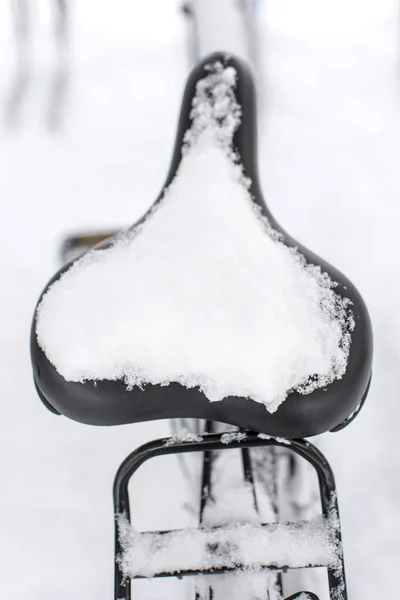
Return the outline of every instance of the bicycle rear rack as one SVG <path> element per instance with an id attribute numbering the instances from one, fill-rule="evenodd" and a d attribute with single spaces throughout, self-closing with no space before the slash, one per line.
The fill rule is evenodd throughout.
<path id="1" fill-rule="evenodd" d="M 198 574 L 214 574 L 223 572 L 254 568 L 284 572 L 292 568 L 311 568 L 324 566 L 327 568 L 330 600 L 347 600 L 347 594 L 340 525 L 335 483 L 333 473 L 326 459 L 318 449 L 306 440 L 284 440 L 262 436 L 254 432 L 235 432 L 228 445 L 222 434 L 204 434 L 195 441 L 176 442 L 173 438 L 160 439 L 143 445 L 130 454 L 120 466 L 114 482 L 115 532 L 115 600 L 131 600 L 130 580 L 134 578 L 175 576 L 180 577 Z M 243 562 L 229 558 L 228 553 L 219 551 L 224 547 L 224 535 L 228 541 L 228 546 L 238 548 L 235 537 L 244 525 L 205 528 L 201 526 L 189 530 L 138 533 L 135 542 L 142 543 L 150 542 L 156 559 L 157 548 L 168 548 L 164 555 L 171 556 L 179 543 L 179 535 L 185 534 L 202 539 L 210 560 L 206 568 L 195 561 L 190 561 L 178 569 L 168 569 L 160 563 L 160 568 L 150 573 L 138 564 L 131 577 L 127 577 L 122 570 L 120 558 L 124 550 L 124 542 L 120 533 L 120 523 L 123 518 L 125 525 L 130 525 L 130 515 L 128 485 L 131 477 L 140 466 L 149 459 L 157 456 L 195 452 L 204 452 L 203 491 L 201 514 L 204 506 L 205 475 L 211 452 L 219 450 L 242 449 L 245 479 L 250 480 L 249 470 L 246 464 L 247 448 L 274 446 L 289 449 L 309 462 L 315 468 L 318 478 L 322 510 L 322 518 L 329 528 L 331 543 L 335 550 L 335 560 L 329 563 L 319 564 L 315 562 L 291 566 L 285 563 L 285 557 L 280 557 L 264 562 L 262 555 Z M 309 526 L 309 522 L 298 521 L 293 523 L 275 523 L 247 525 L 260 540 L 265 542 L 269 533 L 275 531 L 279 528 L 289 530 L 294 527 L 300 535 Z M 219 542 L 215 542 L 216 531 Z"/>

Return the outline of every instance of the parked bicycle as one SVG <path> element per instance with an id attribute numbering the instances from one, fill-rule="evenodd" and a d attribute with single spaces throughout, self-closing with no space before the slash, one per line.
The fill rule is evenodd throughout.
<path id="1" fill-rule="evenodd" d="M 107 426 L 167 418 L 188 420 L 186 432 L 139 447 L 122 463 L 114 482 L 115 524 L 115 600 L 131 599 L 130 582 L 133 578 L 202 575 L 195 587 L 196 600 L 226 597 L 281 599 L 285 593 L 285 575 L 291 569 L 326 567 L 328 574 L 330 600 L 347 600 L 347 593 L 336 490 L 332 471 L 322 453 L 304 438 L 345 427 L 358 414 L 367 394 L 371 375 L 372 335 L 368 313 L 360 294 L 347 278 L 290 237 L 274 219 L 263 198 L 257 174 L 255 92 L 251 72 L 243 61 L 222 52 L 204 58 L 192 71 L 185 90 L 173 157 L 167 180 L 155 204 L 139 222 L 64 266 L 52 279 L 41 295 L 33 324 L 31 346 L 35 385 L 43 402 L 51 411 L 84 423 Z M 297 269 L 303 269 L 307 279 L 305 311 L 311 306 L 323 320 L 316 340 L 324 352 L 331 343 L 329 326 L 334 327 L 336 368 L 328 375 L 306 370 L 307 378 L 285 384 L 286 397 L 273 406 L 277 395 L 262 399 L 240 387 L 248 365 L 229 371 L 229 361 L 236 358 L 227 348 L 209 345 L 203 371 L 194 369 L 202 332 L 219 330 L 236 344 L 229 331 L 242 323 L 233 323 L 229 305 L 214 313 L 216 299 L 207 305 L 214 326 L 202 319 L 202 305 L 187 306 L 180 301 L 204 295 L 205 304 L 213 286 L 221 286 L 221 298 L 235 299 L 228 286 L 237 279 L 235 268 L 248 286 L 255 315 L 243 314 L 247 320 L 241 340 L 261 326 L 264 312 L 271 323 L 282 313 L 290 326 L 278 335 L 290 338 L 304 314 L 291 314 L 297 295 Z M 199 526 L 188 530 L 137 533 L 131 526 L 128 487 L 132 474 L 154 455 L 203 453 L 203 470 L 198 486 Z M 322 510 L 321 516 L 287 522 L 284 507 L 291 504 L 298 458 L 305 459 L 317 472 Z M 253 356 L 265 353 L 282 377 L 275 378 L 277 386 L 309 359 L 310 347 L 300 338 L 301 355 L 285 356 L 282 364 L 275 363 L 279 338 L 264 336 Z M 278 288 L 283 267 L 277 248 L 292 262 L 283 282 L 292 295 L 279 297 L 273 306 L 264 300 L 277 292 L 271 283 L 268 288 L 253 274 L 264 273 L 265 259 L 246 227 L 248 218 L 261 243 L 274 244 L 267 267 Z M 234 450 L 241 452 L 242 487 L 231 487 L 230 472 Z M 285 600 L 317 600 L 312 591 L 297 591 Z M 146 313 L 146 304 L 154 301 L 161 311 Z M 241 208 L 239 227 L 232 221 L 236 206 Z M 134 283 L 120 291 L 117 278 Z M 138 357 L 130 343 L 141 339 Z M 182 334 L 188 346 L 179 348 L 176 341 Z M 131 324 L 124 311 L 134 305 Z M 108 310 L 114 300 L 119 310 Z M 211 197 L 200 193 L 205 185 Z M 214 263 L 218 279 L 212 280 Z M 177 360 L 183 361 L 171 375 Z M 183 272 L 191 283 L 183 282 Z M 224 379 L 224 368 L 231 374 Z M 227 432 L 221 424 L 232 426 Z M 224 352 L 229 360 L 220 360 Z"/>

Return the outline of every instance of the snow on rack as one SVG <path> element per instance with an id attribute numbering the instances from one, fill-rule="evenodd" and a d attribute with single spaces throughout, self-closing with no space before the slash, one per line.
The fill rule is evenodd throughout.
<path id="1" fill-rule="evenodd" d="M 222 443 L 227 445 L 233 442 L 233 441 L 237 441 L 239 442 L 243 441 L 247 438 L 247 434 L 244 432 L 237 431 L 233 432 L 228 432 L 221 435 L 221 441 Z"/>
<path id="2" fill-rule="evenodd" d="M 36 328 L 38 343 L 59 373 L 68 381 L 124 380 L 128 390 L 148 383 L 166 385 L 175 381 L 187 387 L 198 387 L 211 402 L 231 396 L 249 397 L 274 412 L 291 390 L 308 393 L 343 376 L 346 369 L 353 323 L 348 301 L 338 296 L 334 290 L 335 284 L 317 267 L 306 263 L 304 258 L 293 249 L 285 247 L 251 198 L 248 181 L 232 148 L 233 136 L 240 123 L 241 109 L 235 96 L 236 71 L 218 64 L 210 65 L 208 76 L 198 82 L 192 110 L 192 126 L 185 136 L 183 157 L 175 179 L 141 224 L 119 235 L 108 249 L 94 249 L 73 264 L 48 290 L 38 307 Z"/>
<path id="3" fill-rule="evenodd" d="M 185 428 L 183 428 L 180 432 L 166 439 L 164 446 L 169 447 L 186 442 L 199 442 L 203 441 L 203 437 L 195 432 L 192 432 Z"/>
<path id="4" fill-rule="evenodd" d="M 270 439 L 276 440 L 278 442 L 282 444 L 290 445 L 291 444 L 290 440 L 289 440 L 286 438 L 275 436 L 271 436 L 267 434 L 261 433 L 259 433 L 257 437 L 261 439 L 269 440 Z"/>
<path id="5" fill-rule="evenodd" d="M 122 514 L 119 518 L 119 535 L 123 553 L 117 558 L 124 575 L 128 577 L 144 577 L 149 578 L 159 574 L 239 568 L 245 570 L 260 571 L 263 566 L 286 567 L 298 568 L 312 565 L 316 565 L 334 568 L 338 561 L 336 548 L 329 525 L 320 517 L 308 522 L 271 524 L 264 525 L 254 524 L 239 524 L 218 528 L 193 528 L 160 533 L 138 533 Z"/>

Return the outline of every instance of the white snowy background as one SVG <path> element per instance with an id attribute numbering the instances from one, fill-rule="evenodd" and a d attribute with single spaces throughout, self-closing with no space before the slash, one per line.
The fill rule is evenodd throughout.
<path id="1" fill-rule="evenodd" d="M 51 414 L 42 406 L 32 385 L 29 354 L 29 329 L 37 297 L 58 266 L 57 255 L 62 236 L 70 231 L 126 226 L 141 216 L 158 194 L 168 168 L 182 92 L 188 69 L 185 24 L 175 0 L 130 1 L 76 0 L 71 7 L 70 83 L 63 126 L 59 132 L 48 132 L 46 119 L 57 60 L 51 30 L 51 2 L 38 0 L 33 5 L 34 37 L 31 76 L 19 125 L 10 129 L 3 118 L 0 130 L 1 259 L 0 264 L 0 412 L 0 597 L 34 600 L 105 600 L 112 597 L 113 524 L 111 487 L 114 473 L 124 456 L 140 443 L 168 433 L 166 422 L 104 429 L 85 426 Z M 396 569 L 399 562 L 400 477 L 399 427 L 400 303 L 398 220 L 400 216 L 400 38 L 399 3 L 393 0 L 268 0 L 260 15 L 262 103 L 260 130 L 260 164 L 265 196 L 274 215 L 293 236 L 344 272 L 358 286 L 370 309 L 375 335 L 374 381 L 368 400 L 357 420 L 343 432 L 325 435 L 321 443 L 335 470 L 339 491 L 350 599 L 394 598 L 398 586 Z M 170 471 L 156 463 L 137 475 L 134 505 L 143 528 L 173 526 L 183 486 L 177 465 L 170 461 Z M 7 0 L 0 3 L 0 106 L 1 118 L 15 72 L 16 50 Z M 159 587 L 153 598 L 166 596 Z"/>

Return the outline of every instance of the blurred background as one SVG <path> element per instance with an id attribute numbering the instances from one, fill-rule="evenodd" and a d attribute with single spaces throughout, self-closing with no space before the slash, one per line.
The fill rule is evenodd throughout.
<path id="1" fill-rule="evenodd" d="M 187 19 L 178 0 L 95 0 L 2 0 L 0 4 L 0 198 L 2 219 L 0 273 L 0 477 L 0 598 L 23 595 L 27 600 L 105 600 L 112 597 L 113 524 L 111 486 L 115 470 L 126 454 L 143 441 L 169 433 L 165 422 L 105 429 L 88 427 L 51 414 L 40 403 L 32 383 L 29 354 L 29 331 L 35 305 L 42 288 L 58 267 L 60 243 L 71 232 L 117 229 L 136 222 L 158 195 L 168 169 L 183 88 L 194 54 Z M 345 273 L 364 295 L 372 317 L 376 345 L 373 382 L 366 405 L 351 426 L 336 434 L 325 434 L 320 444 L 334 468 L 338 485 L 350 599 L 372 600 L 397 597 L 396 569 L 400 559 L 400 466 L 399 423 L 400 323 L 399 240 L 400 194 L 400 5 L 398 0 L 270 0 L 256 2 L 251 55 L 259 84 L 259 136 L 260 168 L 265 196 L 274 215 L 291 235 Z M 150 470 L 135 487 L 137 514 L 154 502 L 155 527 L 160 526 L 167 502 L 157 505 L 170 481 L 164 472 Z M 209 40 L 197 53 L 221 48 L 211 19 Z M 180 482 L 173 486 L 171 501 L 179 502 Z M 166 597 L 159 590 L 148 597 Z"/>

